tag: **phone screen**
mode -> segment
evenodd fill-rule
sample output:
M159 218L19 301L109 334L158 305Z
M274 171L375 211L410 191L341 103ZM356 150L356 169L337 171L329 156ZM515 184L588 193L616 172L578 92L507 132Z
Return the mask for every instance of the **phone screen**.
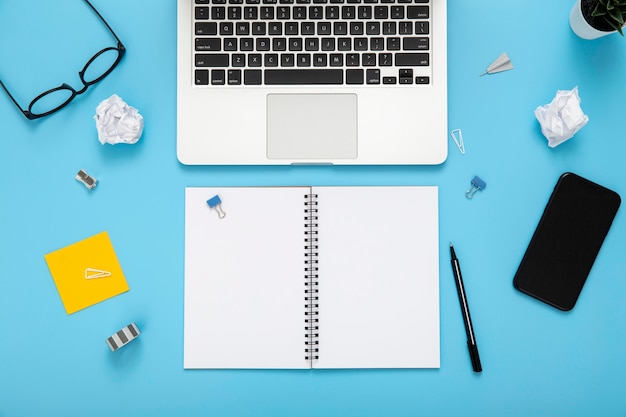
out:
M574 306L620 205L621 199L617 193L572 173L565 173L559 179L546 207L514 278L514 288L564 311L571 310Z

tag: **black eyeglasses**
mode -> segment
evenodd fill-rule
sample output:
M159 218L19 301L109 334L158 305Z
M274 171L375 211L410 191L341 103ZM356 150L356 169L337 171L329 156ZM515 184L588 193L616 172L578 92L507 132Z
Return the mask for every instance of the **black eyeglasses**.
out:
M83 88L77 91L72 87L65 83L58 87L46 91L32 100L27 110L23 109L9 92L4 83L0 79L0 85L8 95L13 102L22 112L27 119L32 120L47 116L61 109L67 105L77 96L85 92L88 87L104 79L118 64L122 58L126 50L120 40L105 20L89 1L84 0L106 26L117 41L117 47L108 47L101 50L92 57L78 74L83 84Z

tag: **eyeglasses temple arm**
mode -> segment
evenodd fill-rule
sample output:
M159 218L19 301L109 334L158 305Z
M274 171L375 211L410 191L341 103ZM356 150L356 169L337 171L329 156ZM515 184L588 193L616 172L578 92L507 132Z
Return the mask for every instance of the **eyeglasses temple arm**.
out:
M113 30L102 16L96 9L89 1L90 0L85 0L85 1L89 6L96 14L109 30L113 35L116 39L119 45L123 47L123 45L121 41Z
M29 118L30 112L25 110L20 106L12 95L1 80L0 81L0 85L4 90L15 105L27 118Z

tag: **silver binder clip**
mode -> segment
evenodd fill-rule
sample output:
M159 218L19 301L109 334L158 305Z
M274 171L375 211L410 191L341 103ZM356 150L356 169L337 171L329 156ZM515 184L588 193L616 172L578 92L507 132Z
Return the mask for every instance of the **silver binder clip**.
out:
M226 215L221 206L221 200L218 194L207 200L207 205L208 203L209 207L216 210L220 219L224 218L225 216Z
M461 129L453 129L450 134L454 142L459 150L461 154L465 155L465 150L462 132Z
M475 175L471 182L471 186L469 190L465 193L465 195L468 199L472 199L473 195L479 190L483 190L486 186L486 182L479 177Z

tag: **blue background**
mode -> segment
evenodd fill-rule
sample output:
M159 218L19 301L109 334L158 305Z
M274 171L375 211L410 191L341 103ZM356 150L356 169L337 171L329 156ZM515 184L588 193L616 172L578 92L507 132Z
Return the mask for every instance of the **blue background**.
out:
M27 122L3 93L0 97L0 416L318 416L442 415L511 416L626 416L626 296L625 215L621 208L574 310L565 314L515 291L511 281L557 178L570 170L626 196L624 112L626 40L615 34L595 41L583 41L571 32L567 18L575 0L480 1L448 0L449 129L462 128L467 152L462 156L451 141L448 160L440 166L332 167L189 167L178 164L175 151L176 99L176 1L93 1L127 47L128 53L109 77L91 88L62 111L41 121ZM184 187L218 185L438 185L440 194L441 369L434 370L331 370L327 371L183 370L183 321ZM22 105L60 80L79 86L77 72L94 52L111 43L111 37L82 0L16 1L0 0L0 77ZM42 255L104 230L108 231L132 290L68 317L65 312ZM573 139L551 150L533 114L535 108L551 101L557 90L568 90L578 85L583 109L591 120ZM143 139L133 146L99 144L93 119L97 103L116 92L146 118ZM461 262L484 370L482 374L472 373L458 300L448 256L448 242L453 241ZM143 332L139 339L116 353L110 352L104 339L133 320ZM478 75L505 50L516 69L484 78ZM82 167L101 182L92 192L72 178ZM469 201L464 195L474 174L484 179L488 186ZM381 215L393 215L392 209L381 206Z

